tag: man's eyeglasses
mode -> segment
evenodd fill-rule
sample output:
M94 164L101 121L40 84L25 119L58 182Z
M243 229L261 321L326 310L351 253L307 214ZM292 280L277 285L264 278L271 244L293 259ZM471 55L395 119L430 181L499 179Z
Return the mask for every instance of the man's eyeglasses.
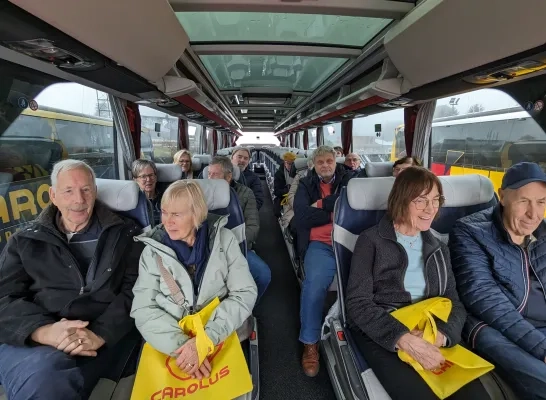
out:
M154 172L153 174L141 175L137 176L137 179L144 181L149 179L150 180L154 180L156 178L156 174Z
M417 210L425 210L429 205L431 201L432 204L432 208L437 209L443 205L445 200L444 196L440 196L431 200L423 198L419 198L415 200L411 201L414 203Z

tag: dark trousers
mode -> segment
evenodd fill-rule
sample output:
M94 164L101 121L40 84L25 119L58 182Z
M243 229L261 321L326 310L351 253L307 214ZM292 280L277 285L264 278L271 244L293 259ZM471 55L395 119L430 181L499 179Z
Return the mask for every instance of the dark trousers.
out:
M74 400L87 399L100 378L106 378L116 381L120 379L131 361L131 355L137 355L142 340L136 329L111 348L106 347L99 350L97 357L73 357L52 347L43 345L18 347L4 344L0 344L0 383L3 387L9 400ZM136 356L132 368L134 373L136 362Z
M399 359L398 354L386 350L357 329L351 329L352 335L357 346L361 353L392 400L405 400L409 399L430 400L437 400L438 398L415 370L409 365ZM480 400L489 399L489 395L478 378L463 387L447 399L452 400Z

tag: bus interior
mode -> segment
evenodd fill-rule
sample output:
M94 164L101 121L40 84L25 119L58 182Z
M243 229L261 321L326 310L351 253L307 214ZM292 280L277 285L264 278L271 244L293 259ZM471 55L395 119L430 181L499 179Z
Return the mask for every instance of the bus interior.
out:
M255 249L272 270L272 282L254 313L254 335L246 350L254 387L247 399L390 399L361 354L356 353L345 328L344 290L352 249L335 234L341 228L356 235L368 226L363 221L375 205L353 204L350 199L365 190L374 190L373 179L392 175L392 162L408 154L420 154L424 164L450 186L487 191L487 202L456 206L458 214L494 204L504 171L517 162L532 161L546 170L546 33L539 28L546 14L545 0L525 0L517 5L511 0L157 0L135 1L3 0L0 9L0 252L12 235L32 221L49 203L49 176L55 162L69 158L83 160L91 166L100 180L132 181L130 164L139 157L151 160L161 167L172 164L174 154L182 148L191 151L195 174L203 171L214 155L230 155L237 145L252 149L251 169L260 176L266 200L260 212L261 231ZM301 346L298 340L300 286L306 271L294 248L294 240L273 213L273 180L287 150L296 153L296 168L305 169L314 149L322 145L342 147L344 155L357 153L368 176L344 191L336 204L333 238L338 271L324 307L325 322L321 344L321 367L317 378L307 378L300 369ZM130 399L133 375L98 385L91 399ZM438 220L436 230L448 235L454 213ZM516 398L500 382L496 399ZM7 399L0 385L0 400ZM166 173L164 184L173 182Z

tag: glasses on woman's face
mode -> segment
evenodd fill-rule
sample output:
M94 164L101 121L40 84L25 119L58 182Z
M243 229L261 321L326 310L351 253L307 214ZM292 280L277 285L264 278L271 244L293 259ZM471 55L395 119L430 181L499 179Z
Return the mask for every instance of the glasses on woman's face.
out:
M151 174L143 175L136 176L138 177L136 178L142 181L150 180L154 180L156 178L156 174L154 173Z
M445 199L444 196L440 196L431 200L426 198L421 197L411 201L415 204L416 209L421 211L427 209L430 203L434 209L437 209L443 205Z
M180 159L178 163L181 165L184 164L189 164L190 162L190 160Z

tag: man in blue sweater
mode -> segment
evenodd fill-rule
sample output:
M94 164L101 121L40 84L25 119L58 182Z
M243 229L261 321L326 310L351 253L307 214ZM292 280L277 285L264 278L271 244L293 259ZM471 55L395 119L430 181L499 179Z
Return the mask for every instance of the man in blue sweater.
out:
M470 345L481 355L497 366L496 370L512 387L521 399L546 399L546 292L546 224L543 220L546 208L546 175L537 164L524 162L515 165L506 171L499 192L500 202L494 207L461 219L455 224L450 240L452 264L460 297L469 314L463 335Z

